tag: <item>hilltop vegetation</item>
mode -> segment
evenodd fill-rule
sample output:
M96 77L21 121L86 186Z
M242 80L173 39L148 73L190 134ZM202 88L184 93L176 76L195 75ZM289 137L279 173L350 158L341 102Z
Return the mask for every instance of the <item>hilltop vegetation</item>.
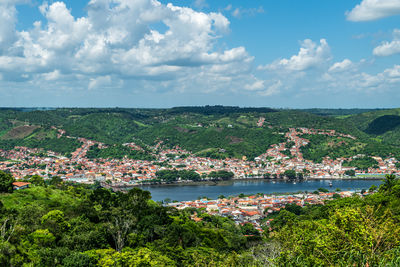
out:
M270 227L265 226L262 235L251 224L237 225L229 218L212 216L201 210L192 209L179 210L161 205L151 200L150 193L136 188L126 193L114 193L108 190L94 186L90 188L80 185L66 184L56 177L49 181L37 183L38 185L30 188L0 195L0 266L317 266L329 266L333 263L339 266L397 266L400 262L400 181L392 176L388 176L377 192L364 198L357 196L329 201L324 205L307 206L303 208L296 205L289 205L265 219L273 218Z
M214 152L208 155L215 158L238 157L246 156L253 158L265 152L270 145L284 141L283 136L272 130L267 128L246 127L236 120L230 118L226 121L220 120L213 125L201 126L190 125L175 120L143 130L133 135L137 138L148 144L154 144L159 140L163 140L163 145L170 147L179 146L185 149L201 155L207 155L208 150Z
M389 131L391 131L395 129L399 126L400 126L400 116L394 115L385 115L375 119L371 122L369 124L365 132L371 134L378 135L383 134Z
M373 111L355 115L347 118L343 119L350 124L352 124L360 130L363 131L378 140L388 144L399 146L400 144L400 109L388 109L386 110L381 110Z
M240 158L244 156L251 159L265 152L271 145L288 141L284 136L289 127L323 129L354 136L356 140L337 137L308 136L312 143L301 149L306 159L320 161L326 156L333 158L363 154L370 156L392 156L399 157L400 135L400 109L382 110L337 109L281 110L266 108L247 108L216 106L207 106L203 107L180 107L168 109L89 108L67 108L47 110L0 109L0 148L9 149L17 145L40 147L63 153L70 153L80 145L76 139L56 138L57 132L51 126L65 130L68 136L85 138L104 143L110 147L108 150L91 152L91 157L107 157L120 158L126 155L132 158L145 159L136 152L125 151L121 144L131 142L138 144L144 148L158 143L167 148L178 146L201 156L222 159L228 157Z
M11 136L11 134L16 133L15 128L13 128L5 134L0 138L0 149L10 150L16 146L24 146L34 148L43 148L43 149L61 153L66 155L72 152L78 148L82 143L75 139L63 137L57 138L57 131L44 127L32 126L23 133L20 132L16 135ZM19 135L23 135L23 138L17 138L22 136ZM27 128L26 126L23 127Z
M352 157L357 155L378 156L383 158L392 157L400 158L400 149L399 147L379 142L373 139L368 140L362 139L361 140L339 137L341 138L321 135L302 135L302 137L310 141L306 146L300 147L304 158L317 162L321 162L324 157L330 157L332 160L340 157ZM359 166L362 170L362 166Z
M310 113L323 116L343 117L347 117L355 114L359 114L374 111L381 110L383 109L361 109L357 108L351 109L340 109L342 108L334 109L314 108L310 109L303 109L299 111L301 111Z

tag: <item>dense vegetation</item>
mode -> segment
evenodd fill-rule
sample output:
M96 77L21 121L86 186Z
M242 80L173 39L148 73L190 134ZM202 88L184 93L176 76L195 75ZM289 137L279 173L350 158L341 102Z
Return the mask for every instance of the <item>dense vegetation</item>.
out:
M368 112L379 110L383 110L381 109L360 109L356 108L352 109L340 109L342 108L336 109L329 109L317 108L313 108L311 109L303 109L299 111L301 111L310 113L323 116L330 116L339 117L346 116Z
M400 116L394 115L386 115L379 117L374 120L370 123L369 123L368 127L365 131L365 132L370 134L377 135L383 134L396 128L396 127L400 126Z
M400 109L378 110L344 109L275 110L268 108L247 108L216 106L207 106L203 107L180 107L169 109L88 108L66 108L46 110L14 109L0 109L0 148L7 149L20 145L43 148L69 154L80 145L76 139L56 138L56 131L49 127L54 126L66 130L68 136L83 137L111 145L117 144L117 146L104 151L91 152L92 157L120 157L129 154L121 144L128 142L134 142L144 147L155 144L161 141L163 146L170 147L178 146L202 156L219 159L230 157L240 158L246 156L249 160L263 153L270 145L287 141L283 134L290 127L302 127L318 129L331 129L354 136L357 140L344 138L317 136L308 136L312 143L302 149L305 158L320 161L325 155L332 158L362 154L369 156L393 156L400 157ZM264 119L263 127L257 126L260 118ZM136 154L131 158L146 158L142 155ZM118 152L115 148L119 148L123 151ZM290 155L289 150L283 153Z
M270 145L284 141L283 137L270 129L258 128L247 128L231 124L221 122L217 125L208 127L198 127L180 124L178 120L147 129L135 134L135 137L142 140L146 143L153 143L157 140L164 140L163 144L169 147L179 146L187 150L197 153L201 156L208 156L214 158L241 157L246 156L251 159L265 152ZM232 125L232 128L226 127Z
M190 170L161 170L156 173L157 179L167 182L172 182L176 181L180 179L182 180L199 181L201 178L199 174L194 171Z
M248 225L244 227L235 225L230 219L202 214L198 214L202 221L194 222L190 218L196 211L180 211L162 206L152 201L149 192L135 188L127 193L113 193L105 189L88 190L83 187L59 184L47 187L38 186L8 194L0 195L0 224L3 229L0 236L0 266L21 266L25 264L36 266L186 266L200 266L206 263L216 266L238 264L244 265L250 260L245 254L248 248L254 245L244 234L255 229Z
M229 218L208 215L202 210L188 209L180 211L159 204L151 200L150 193L136 188L126 193L115 193L102 188L87 188L81 185L69 185L56 178L45 183L37 181L37 186L11 193L0 194L0 266L7 266L174 266L266 266L270 265L283 266L397 266L400 262L400 181L393 176L388 176L377 192L364 198L357 196L329 201L325 205L301 206L289 205L265 219L272 219L270 227L265 227L265 231L261 236L251 224L237 225ZM198 218L195 222L192 218Z
M195 113L205 115L227 115L237 113L263 113L276 112L276 110L269 108L263 108L265 107L257 108L250 107L246 108L242 108L235 106L222 106L218 105L214 106L210 106L206 105L207 106L196 106L180 107L176 107L172 108L167 112L170 114Z
M374 159L373 158L364 156L365 157L361 157L353 159L350 161L344 161L342 165L345 166L356 167L361 170L368 170L368 168L378 168L378 162Z
M386 143L395 145L400 146L400 124L399 126L400 109L396 109L378 110L359 114L345 118L344 121L352 124L359 129L367 133L371 136Z
M74 151L81 146L81 142L76 139L63 137L57 138L56 132L54 130L42 129L37 129L27 136L22 139L0 139L0 149L10 150L16 146L24 146L32 148L41 148L64 154L68 154Z
M364 198L358 196L330 201L325 205L309 206L302 208L295 205L289 205L278 213L271 216L274 220L271 224L270 236L271 240L275 240L280 246L281 250L277 262L281 266L399 266L400 259L400 181L393 176L387 176L385 183L381 185L378 192Z
M11 193L13 190L13 182L15 181L14 177L10 174L3 171L0 171L0 193Z
M197 181L201 180L203 178L210 178L214 180L219 179L224 180L228 180L233 178L234 174L233 172L223 170L215 171L210 172L207 176L202 177L196 172L192 170L179 170L173 169L175 170L161 170L156 173L157 178L161 181L169 182L173 182L178 180Z
M92 159L95 158L101 158L106 159L108 158L121 159L125 157L132 159L141 160L153 160L154 158L152 155L147 152L144 151L134 150L132 148L118 144L116 144L103 149L101 149L96 145L92 146L87 153L87 157Z
M357 155L378 156L385 158L390 157L395 157L400 159L400 148L396 146L392 146L372 139L367 141L363 140L355 140L348 138L339 137L334 137L323 135L302 135L301 137L311 141L306 146L302 146L301 149L304 158L317 162L321 162L323 158L328 156L333 159L341 157L352 157Z

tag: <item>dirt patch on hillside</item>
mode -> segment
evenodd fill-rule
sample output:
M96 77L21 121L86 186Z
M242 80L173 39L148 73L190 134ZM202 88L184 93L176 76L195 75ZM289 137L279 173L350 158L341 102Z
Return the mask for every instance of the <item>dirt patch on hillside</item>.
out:
M178 131L184 133L190 133L192 134L197 132L194 130L189 129L180 127L179 126L175 126L177 127L173 127Z
M230 144L235 144L243 142L243 139L238 137L232 136L226 136L226 139L230 139Z
M1 139L22 139L30 135L35 129L40 128L39 126L19 126L14 128L9 131L4 135L3 135Z

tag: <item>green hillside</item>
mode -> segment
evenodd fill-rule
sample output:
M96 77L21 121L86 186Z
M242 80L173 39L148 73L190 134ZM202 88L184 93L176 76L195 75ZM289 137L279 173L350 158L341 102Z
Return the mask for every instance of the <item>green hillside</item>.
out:
M369 112L364 113L351 116L344 119L347 123L352 124L360 130L368 134L372 137L382 141L386 143L395 145L400 146L400 109L390 109L386 110L381 110Z
M92 108L64 108L48 110L0 109L0 148L9 149L16 145L45 148L64 153L70 153L80 145L78 141L65 138L56 138L57 131L50 128L53 126L65 130L67 135L74 137L82 137L112 145L134 142L144 147L161 142L166 147L178 146L202 156L218 158L246 156L251 159L265 152L270 145L287 141L283 135L290 127L335 130L340 133L349 134L358 139L341 141L338 137L325 138L320 136L310 137L313 141L302 150L306 158L319 161L325 156L335 157L361 154L386 156L391 155L399 155L398 148L400 144L400 109L364 111L356 109L350 110L317 109L303 110L276 110L268 108L247 108L216 106L206 106L204 107L180 107L168 109ZM95 153L92 155L121 155L125 153L115 153L115 147L112 152ZM263 119L262 128L256 124Z

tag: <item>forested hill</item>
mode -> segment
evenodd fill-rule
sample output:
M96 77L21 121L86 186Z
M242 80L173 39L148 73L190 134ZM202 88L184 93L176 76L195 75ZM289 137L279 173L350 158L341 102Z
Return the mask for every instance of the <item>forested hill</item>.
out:
M383 142L396 145L400 145L400 109L390 109L386 110L380 110L363 113L352 116L345 118L345 121L350 124L352 124L360 130L365 132L371 136L383 141Z
M262 224L263 232L257 231L251 223L237 224L230 218L210 215L202 209L191 208L182 210L164 206L151 200L151 193L136 188L126 193L115 193L106 189L66 183L55 176L46 181L36 179L31 188L4 193L4 184L12 182L10 175L0 171L0 266L65 266L74 267L101 266L105 267L118 266L400 266L400 181L389 175L377 191L373 185L369 190L370 194L366 196L359 195L328 201L323 205L308 205L301 207L294 204L289 204L265 218Z
M81 145L77 139L65 138L65 136L85 138L107 144L135 143L143 147L156 145L160 140L165 147L178 146L201 156L226 157L243 157L253 158L265 152L270 145L288 141L283 137L290 127L329 130L355 137L358 140L345 143L356 153L374 153L379 156L378 150L385 152L386 157L392 149L396 155L400 141L400 121L399 110L365 110L351 109L347 110L319 109L299 110L260 108L247 108L219 106L205 106L203 107L177 107L169 109L94 108L25 109L21 108L16 109L8 108L0 109L0 148L9 149L15 146L41 147L45 149L66 154L70 153ZM319 158L330 153L322 151L334 140L314 139L320 142L309 149L310 156ZM65 135L59 137L58 130L65 130Z

